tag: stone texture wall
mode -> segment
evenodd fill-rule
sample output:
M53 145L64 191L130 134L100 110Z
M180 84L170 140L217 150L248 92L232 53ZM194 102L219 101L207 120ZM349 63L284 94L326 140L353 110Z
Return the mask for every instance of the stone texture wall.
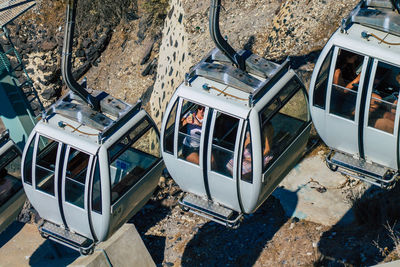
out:
M191 65L191 60L189 59L188 36L184 26L186 21L182 0L170 0L170 9L165 20L163 32L163 37L159 55L156 79L150 101L151 109L151 114L157 125L160 127L163 115L167 104L177 86L183 81L185 73L188 71Z

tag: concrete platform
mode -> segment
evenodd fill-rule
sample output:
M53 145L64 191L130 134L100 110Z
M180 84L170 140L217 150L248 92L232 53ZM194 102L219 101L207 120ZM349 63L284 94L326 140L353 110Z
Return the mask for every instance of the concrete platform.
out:
M156 266L152 258L144 244L138 232L133 224L125 224L109 239L96 247L94 252L92 255L79 257L78 259L69 265L70 266L104 267L109 266L130 266L151 267Z
M82 256L77 252L52 241L44 239L39 234L36 226L31 224L24 224L15 222L0 235L0 266L38 266L42 267L53 266L116 266L149 266L153 267L155 264L145 246L138 232L133 224L126 224L107 241L98 245L92 255L88 256Z
M323 155L316 155L305 158L298 164L294 168L281 183L278 188L274 191L273 195L279 199L286 213L290 217L295 217L329 226L339 223L344 224L351 223L354 219L354 215L351 209L351 204L346 201L343 189L338 188L347 180L344 176L337 172L333 172L326 167Z

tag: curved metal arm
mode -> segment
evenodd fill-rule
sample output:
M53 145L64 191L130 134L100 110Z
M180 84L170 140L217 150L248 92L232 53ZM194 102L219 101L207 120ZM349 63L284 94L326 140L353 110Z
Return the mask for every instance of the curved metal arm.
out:
M400 15L400 1L398 0L391 0L393 6L397 11Z
M245 61L242 56L239 55L228 43L222 36L220 32L219 25L219 16L221 4L221 0L211 0L209 24L210 24L210 33L212 38L218 49L222 51L229 59L232 63L245 72L246 67L245 66Z
M61 67L62 75L64 81L69 88L87 103L96 111L100 111L100 105L99 101L85 90L74 78L72 74L72 62L71 64L72 52L73 40L75 24L76 10L76 0L67 0L67 9L64 41L63 44L62 59L62 63Z

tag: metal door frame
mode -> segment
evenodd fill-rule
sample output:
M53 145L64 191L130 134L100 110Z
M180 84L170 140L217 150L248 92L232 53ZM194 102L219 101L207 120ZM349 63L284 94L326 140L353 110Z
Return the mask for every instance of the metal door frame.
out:
M85 214L84 218L87 218L87 225L91 235L93 236L92 227L90 224L89 215L90 217L90 211L88 203L89 199L89 190L90 186L93 163L95 156L79 149L68 144L64 144L65 146L65 150L63 166L61 172L61 205L62 211L65 215L66 206L68 205L71 208L82 210L82 208L75 205L66 201L65 197L66 187L65 188L66 182L66 171L71 149L72 148L89 156L89 159L86 171L84 194L84 206L83 211L87 214ZM66 215L65 218L66 226L69 228L71 220ZM81 220L81 224L84 223L85 220Z
M207 158L205 172L205 185L209 187L210 176L213 174L214 178L231 180L234 185L234 193L237 203L236 207L231 207L237 210L242 210L242 209L239 191L239 175L240 167L239 159L241 159L241 155L238 154L241 150L240 146L242 143L243 128L245 124L244 119L225 112L219 110L213 109L210 115L210 124L206 126L208 126L208 131L209 135L207 141L204 145L207 146ZM216 172L211 170L211 157L213 140L214 130L215 130L216 116L218 112L232 117L238 119L238 129L236 135L234 148L233 155L233 163L232 178L228 177ZM217 200L219 203L218 199L213 198L210 188L206 190L211 193L209 194L210 200Z

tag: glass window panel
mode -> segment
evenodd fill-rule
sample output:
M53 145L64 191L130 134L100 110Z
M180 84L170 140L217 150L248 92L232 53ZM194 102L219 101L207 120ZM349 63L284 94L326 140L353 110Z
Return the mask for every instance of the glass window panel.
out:
M0 171L0 207L4 204L16 194L20 190L22 190L22 185L21 181L20 170L19 172L21 162L21 158L15 148L10 148L2 157L2 162L5 158L8 160L3 162L9 164L3 165Z
M175 119L176 117L178 100L175 102L167 121L167 124L164 131L164 151L173 154L174 135L175 125Z
M313 105L319 107L323 109L325 109L326 97L326 93L328 84L329 72L331 64L333 52L333 47L328 53L327 57L325 58L317 77L316 82L314 89L313 100Z
M278 112L273 115L269 121L264 122L261 128L261 136L263 167L264 172L270 164L282 153L301 132L307 124L308 120L308 115L306 97L302 90L299 90Z
M211 170L226 176L232 177L233 167L234 154L234 150L238 128L239 123L239 119L230 116L219 112L217 112L216 115L215 126L213 136L211 164Z
M341 49L339 49L333 80L330 107L330 113L352 120L354 120L357 95L363 62L364 57L360 55Z
M289 81L279 93L278 98L279 99L281 103L285 101L293 92L298 90L300 87L300 85L297 80L293 78L293 79Z
M279 99L274 99L271 104L267 105L263 110L261 114L261 121L263 122L267 120L273 113L275 110L279 108L280 104L281 103L277 100Z
M122 138L123 142L119 142L109 149L109 155L111 155L111 151L118 151L118 152L114 158L110 157L111 161L110 167L111 193L112 204L116 202L121 197L141 179L154 165L159 159L159 153L153 152L153 150L149 149L150 145L147 141L152 134L155 134L155 128L149 128L142 136L144 138L136 138L125 144L124 141L126 137ZM136 127L127 134L127 136L131 136L137 131ZM143 129L139 124L139 128Z
M142 129L140 139L136 141L133 147L136 149L144 152L155 157L160 157L160 146L159 137L156 130L152 127L145 132L142 131L146 128ZM140 123L146 125L146 127L150 127L150 125L147 121L143 121L145 122ZM142 125L138 126L142 127Z
M94 176L92 192L92 210L101 214L102 212L102 201L101 188L100 169L98 160L97 159L95 169Z
M25 157L24 166L24 172L23 176L24 178L24 182L31 185L32 183L32 163L33 155L34 151L35 141L36 138L33 138L30 144Z
M241 174L242 174L241 178L242 180L247 182L252 183L253 179L253 173L252 168L253 170L252 161L252 143L251 139L250 128L248 124L245 136L245 140L243 146L242 160L241 169Z
M65 195L65 200L69 203L73 204L81 208L84 208L85 184L86 180L87 169L89 162L90 156L83 152L77 150L73 148L70 148L70 152L68 158L66 174Z
M42 191L54 196L54 186L56 160L58 148L59 143L47 138L43 136L39 136L39 147L37 148L36 165L35 171L36 179L36 188Z
M400 86L400 68L379 61L374 78L373 90L371 94L371 99L369 107L369 111L368 126L393 134L394 130L394 125Z
M178 137L178 157L185 160L198 165L199 163L199 151L202 129L204 115L205 111L205 107L200 105L195 104L185 100L184 99L181 113Z

